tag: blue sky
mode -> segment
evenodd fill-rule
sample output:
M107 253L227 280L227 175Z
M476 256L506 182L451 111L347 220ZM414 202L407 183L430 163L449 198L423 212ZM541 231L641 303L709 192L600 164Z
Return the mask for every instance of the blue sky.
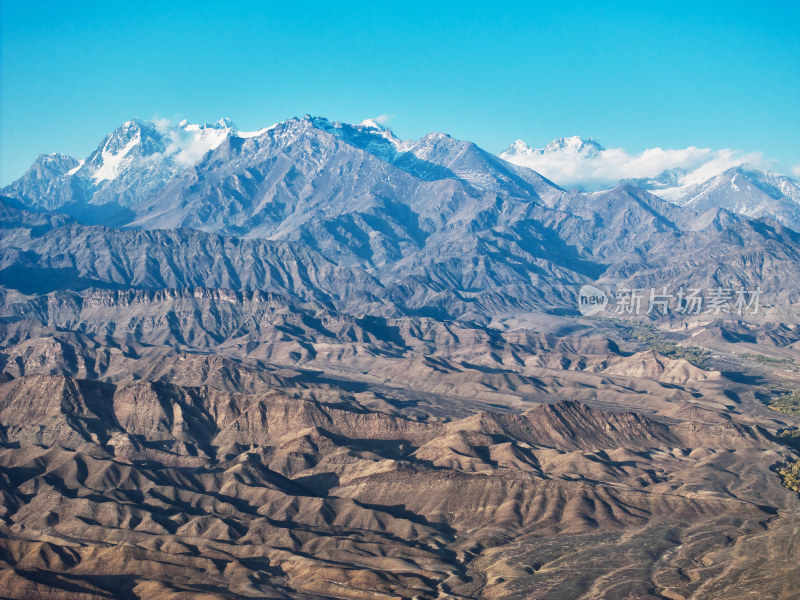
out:
M538 147L559 136L580 135L635 153L650 147L681 148L692 145L763 153L779 170L790 173L800 160L800 2L659 2L606 2L444 3L306 3L293 5L258 2L65 2L2 0L0 98L0 182L5 184L21 175L40 152L64 152L82 159L92 151L104 135L132 116L206 122L229 116L243 129L256 129L305 112L351 123L376 115L391 115L389 126L402 138L415 138L434 130L471 140L496 153L518 138Z

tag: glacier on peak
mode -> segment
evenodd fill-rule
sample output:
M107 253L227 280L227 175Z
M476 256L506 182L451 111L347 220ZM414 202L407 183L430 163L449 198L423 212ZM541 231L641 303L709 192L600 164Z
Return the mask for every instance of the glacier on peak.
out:
M66 172L65 176L70 176L74 174L84 165L86 159L82 159L77 162L77 163L73 168Z
M116 144L110 144L119 140L115 138L109 137L101 150L99 165L92 175L92 179L98 183L116 178L122 169L130 163L131 159L128 155L133 148L141 142L141 131L136 131L133 136L129 138L126 144L121 148Z

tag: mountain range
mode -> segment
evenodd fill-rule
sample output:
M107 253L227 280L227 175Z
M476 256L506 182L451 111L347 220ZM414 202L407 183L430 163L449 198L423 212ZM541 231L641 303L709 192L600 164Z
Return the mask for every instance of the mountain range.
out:
M375 193L374 172L391 165L419 180L430 183L453 179L481 191L502 191L517 195L540 195L546 201L559 195L561 188L527 169L518 169L515 165L537 164L532 158L593 160L609 151L595 141L576 136L554 140L541 149L532 149L520 139L499 155L503 162L472 144L435 132L415 141L400 140L388 129L369 119L356 126L308 116L251 132L242 132L227 118L206 125L130 120L103 139L96 150L82 160L59 154L41 155L21 178L2 190L3 195L19 199L27 208L35 210L56 210L98 222L154 228L201 225L219 230L246 216L229 214L225 224L210 225L174 215L164 218L164 212L178 209L167 196L212 176L218 178L235 174L241 180L242 170L263 168L289 148L288 159L311 148L295 148L302 139L327 148L333 136L346 146L368 153L379 161L360 165L366 188L340 191L356 195ZM669 169L654 177L623 180L619 183L637 186L680 206L704 210L722 208L747 217L773 219L797 230L797 206L800 202L800 184L790 177L741 165L724 169L705 180L685 167ZM246 205L232 207L242 213L295 197L282 198L283 190L266 188L252 173L249 184L259 183L259 189L235 189ZM272 231L253 222L236 234L262 237ZM409 181L397 180L393 171L388 176L395 194L404 195ZM263 206L253 205L256 195L269 200ZM419 194L437 194L436 189L415 191ZM330 149L335 152L343 151L343 145ZM207 164L205 159L216 160L216 164ZM317 177L311 170L304 175Z
M800 230L800 183L788 176L747 166L744 162L730 166L735 160L728 158L717 167L704 164L690 168L675 167L667 169L652 177L624 178L619 183L637 186L675 204L702 211L715 208L722 208L747 217L772 219L795 230ZM548 169L554 166L556 171L565 173L569 179L580 178L579 171L586 179L601 181L608 178L605 169L612 170L626 161L639 171L646 167L647 153L667 155L670 151L656 149L635 157L629 157L619 150L608 150L594 140L574 136L555 140L540 149L531 148L519 139L500 154L501 158L517 165ZM702 153L699 149L691 148L696 153Z
M519 142L500 157L439 132L406 141L371 119L355 125L306 116L247 133L226 119L207 125L130 120L104 138L87 158L42 154L23 177L0 191L0 596L18 600L309 599L693 599L796 598L800 579L800 496L783 473L799 459L800 410L794 410L800 361L800 240L795 213L797 184L789 178L739 167L687 186L686 172L674 171L592 192L563 188L509 156L603 153L597 142L565 137L536 152ZM582 286L609 297L605 312L581 313ZM691 313L677 299L702 289L709 303ZM640 292L642 311L618 310L625 290ZM739 290L760 294L748 313L734 310ZM669 310L647 310L653 291L673 298ZM727 289L727 306L710 302Z
M522 310L574 311L577 287L590 281L610 287L702 287L763 288L767 308L796 306L798 293L784 282L797 280L797 234L787 226L792 214L784 210L778 220L743 202L764 189L793 193L793 181L760 175L760 186L740 184L758 175L739 169L731 181L722 173L689 198L667 202L650 192L666 193L653 182L629 182L600 193L567 192L530 169L510 164L470 143L434 133L415 141L403 141L372 121L354 126L306 116L251 133L240 132L228 119L204 126L170 126L131 120L116 130L83 162L61 156L42 156L21 179L3 189L6 220L28 223L35 212L52 211L72 216L76 221L38 225L38 236L5 236L6 251L0 276L10 286L18 269L53 270L84 285L179 287L189 282L247 290L286 291L258 273L285 268L264 254L289 252L300 273L324 273L332 284L308 284L308 276L289 278L297 298L323 298L328 305L391 314L428 313L483 321ZM191 252L188 267L163 255L164 236L172 238L172 248L217 247L219 254ZM598 145L573 138L552 144L545 152L568 148L596 152ZM773 270L785 277L779 285ZM66 256L63 248L78 245Z

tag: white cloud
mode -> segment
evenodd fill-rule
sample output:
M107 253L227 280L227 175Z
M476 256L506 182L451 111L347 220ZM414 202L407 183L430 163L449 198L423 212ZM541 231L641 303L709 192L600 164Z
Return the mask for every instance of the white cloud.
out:
M222 143L231 131L236 131L235 126L222 123L203 126L191 124L184 120L177 124L168 119L154 119L153 123L158 131L167 136L169 142L163 154L154 154L151 159L157 161L165 157L170 157L174 162L183 167L194 166L209 151L214 149Z
M178 134L179 139L176 142L179 150L174 158L176 162L184 166L191 166L197 163L206 153L220 145L226 138L230 131L226 129L199 129L201 130L187 131Z
M157 118L152 121L157 130L161 132L165 132L173 126L172 120L165 118Z
M532 149L519 141L500 156L507 161L531 168L563 187L591 190L603 189L615 185L620 179L656 177L667 170L678 168L687 171L678 178L679 185L689 185L706 180L731 167L744 164L763 169L769 168L773 163L765 159L761 153L747 153L730 149L713 150L708 148L689 147L680 149L649 148L637 154L631 154L621 148L604 149L591 141L586 142L577 137L554 141L543 149Z
M800 177L800 163L798 163L798 164L792 167L792 174L797 177Z
M381 125L385 125L387 123L392 119L393 119L394 115L387 115L383 114L376 117L375 116L372 120Z

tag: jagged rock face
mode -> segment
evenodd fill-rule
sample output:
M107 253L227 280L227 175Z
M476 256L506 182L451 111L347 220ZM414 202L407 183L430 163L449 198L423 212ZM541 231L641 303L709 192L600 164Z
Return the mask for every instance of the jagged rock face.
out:
M293 243L231 238L189 230L161 231L123 231L79 224L15 210L6 202L1 239L0 283L26 293L45 293L60 289L108 288L175 289L216 288L277 293L297 303L310 302L348 312L395 315L423 313L464 320L488 320L499 314L561 310L576 312L575 295L580 284L594 280L611 288L663 289L726 287L763 290L764 304L791 306L799 301L795 281L800 281L798 241L790 232L736 219L723 223L716 219L700 231L686 231L625 190L592 198L613 221L601 222L602 228L590 229L587 221L559 213L521 224L506 232L492 230L479 235L428 239L424 247L379 269L367 268L345 258L330 257L301 240ZM635 236L613 236L604 232L640 232Z
M33 209L41 209L48 210L60 208L73 202L76 195L80 195L80 187L65 184L74 170L80 167L80 162L72 157L60 154L40 155L27 172L18 180L2 190L4 194L19 200L24 205Z

